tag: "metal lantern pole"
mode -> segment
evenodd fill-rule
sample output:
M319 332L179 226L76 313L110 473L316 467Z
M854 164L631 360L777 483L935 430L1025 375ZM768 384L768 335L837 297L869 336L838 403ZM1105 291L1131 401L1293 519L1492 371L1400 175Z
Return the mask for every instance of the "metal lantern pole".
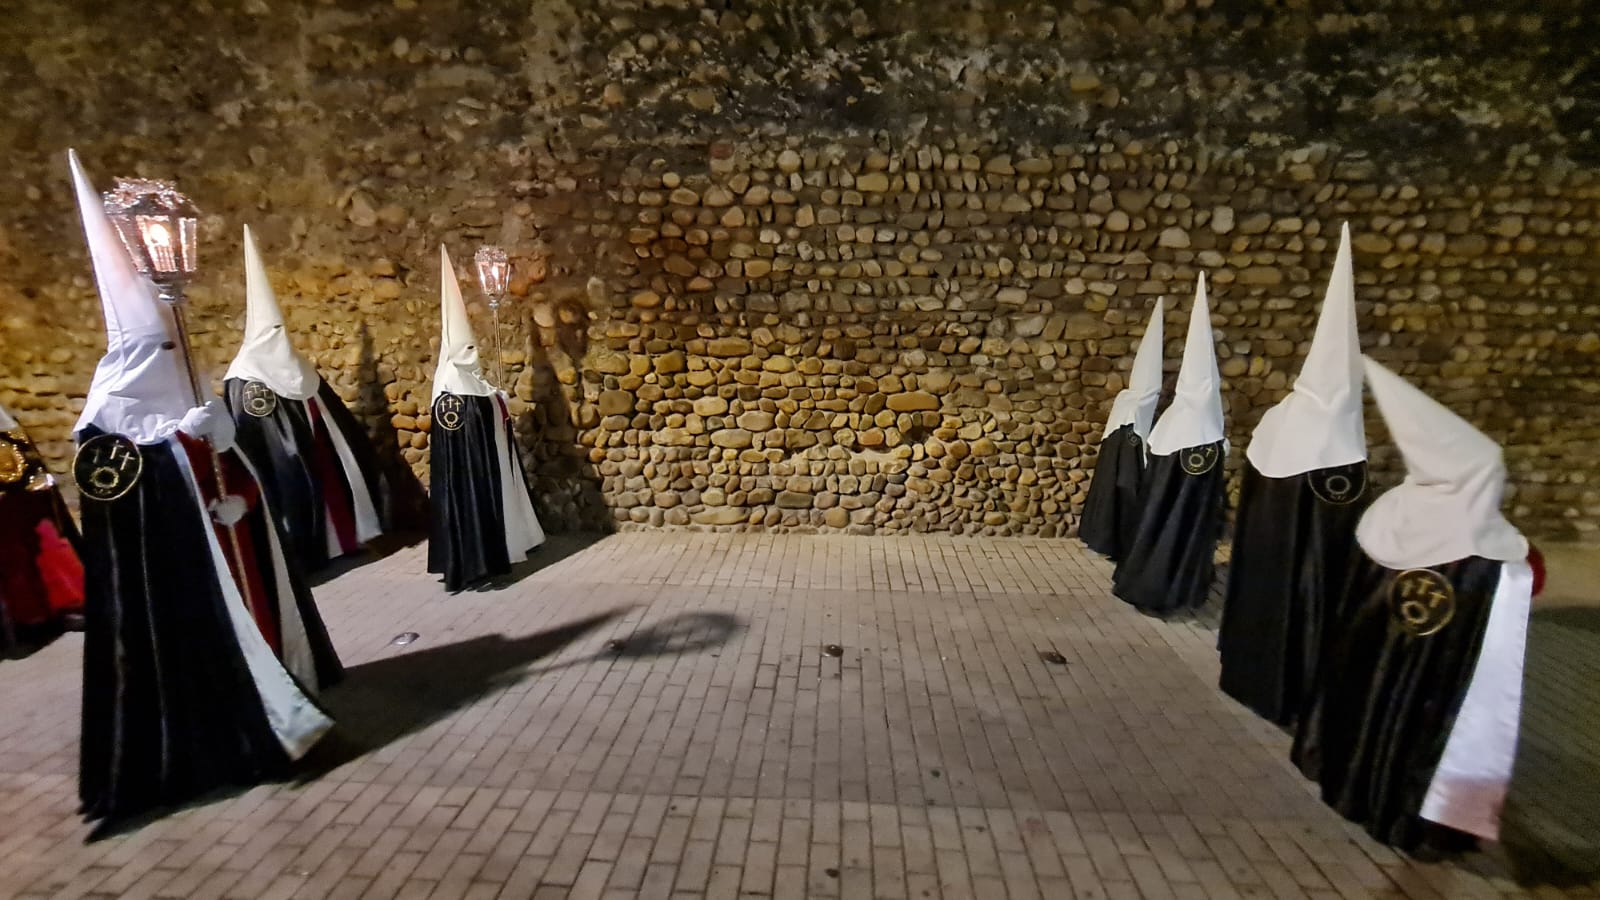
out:
M496 361L496 388L505 390L501 328L498 314L499 304L498 299L491 298L490 303L494 333L494 342Z
M487 245L480 248L474 255L480 287L486 295L492 313L496 367L496 387L505 391L501 330L498 312L509 286L511 268L507 251L497 246Z
M186 304L185 285L197 268L198 209L168 182L142 179L118 179L115 187L103 197L104 206L136 268L153 280L163 301L171 308L177 334L176 351L181 355L189 383L193 406L204 406L203 389L198 369L194 362L185 315ZM248 605L254 608L235 524L218 522L227 533L231 560L237 572L235 579ZM212 441L207 439L217 494L217 508L229 497L221 455Z

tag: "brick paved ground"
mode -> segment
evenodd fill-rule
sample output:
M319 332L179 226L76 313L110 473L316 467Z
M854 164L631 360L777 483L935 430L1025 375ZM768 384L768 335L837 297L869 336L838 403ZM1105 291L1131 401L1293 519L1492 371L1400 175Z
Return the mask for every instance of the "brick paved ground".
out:
M557 539L540 553L542 569L505 589L446 596L425 573L422 548L408 549L325 582L317 593L351 677L330 699L347 734L301 783L258 787L177 812L90 845L74 813L79 639L71 635L26 660L0 663L0 895L11 897L467 898L600 897L1487 897L1523 894L1498 862L1482 854L1445 863L1416 864L1375 845L1323 807L1286 761L1287 739L1218 694L1211 619L1167 623L1143 617L1107 595L1109 568L1068 541L663 534ZM1594 857L1596 830L1573 826L1590 813L1596 742L1572 735L1573 716L1600 717L1555 651L1537 651L1531 666L1530 732L1511 813L1518 830L1548 838L1568 858ZM1600 633L1589 618L1535 620L1535 640L1594 662ZM1533 896L1600 896L1593 886L1543 886ZM390 639L410 630L421 639L399 648ZM1055 649L1066 665L1040 659Z

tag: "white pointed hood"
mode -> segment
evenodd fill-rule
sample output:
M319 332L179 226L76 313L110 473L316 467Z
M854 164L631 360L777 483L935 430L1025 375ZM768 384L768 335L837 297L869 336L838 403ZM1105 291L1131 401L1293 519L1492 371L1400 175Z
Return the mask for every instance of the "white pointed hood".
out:
M1289 396L1266 412L1253 433L1246 455L1259 473L1271 478L1286 478L1318 469L1353 464L1367 459L1362 405L1362 363L1356 317L1348 223L1342 229L1341 240L1309 352Z
M1198 278L1196 295L1189 322L1174 398L1151 432L1148 444L1151 454L1168 455L1186 448L1214 443L1225 439L1224 422L1220 391L1220 378L1215 352L1204 273Z
M139 443L156 443L171 435L193 403L193 395L171 313L151 280L136 270L103 206L102 196L91 185L74 150L69 152L69 164L105 319L108 350L97 366L75 432L91 426L127 436Z
M244 226L244 245L246 284L246 320L242 344L225 377L263 382L276 394L294 400L303 401L315 395L320 385L320 377L315 367L295 350L287 333L284 319L250 228Z
M1376 362L1365 359L1366 379L1392 438L1402 454L1408 472L1403 482L1380 496L1364 514L1357 528L1358 542L1369 557L1389 569L1402 569L1440 565L1473 556L1506 561L1521 560L1527 557L1527 541L1500 513L1506 475L1499 445L1464 420Z
M438 361L433 383L432 399L436 400L445 392L468 396L489 396L497 391L483 376L477 347L455 271L445 248L441 244L441 297L442 327Z
M1133 424L1135 432L1142 441L1148 441L1161 391L1164 341L1164 297L1158 299L1135 355L1128 385L1115 398L1102 433L1106 437L1122 426Z

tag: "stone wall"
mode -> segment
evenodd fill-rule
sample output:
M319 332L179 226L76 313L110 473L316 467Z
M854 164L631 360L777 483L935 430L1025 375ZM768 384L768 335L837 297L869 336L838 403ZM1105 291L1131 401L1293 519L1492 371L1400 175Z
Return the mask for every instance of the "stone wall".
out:
M1284 395L1306 347L1342 220L1356 231L1357 287L1365 347L1506 444L1515 521L1535 535L1588 536L1600 528L1600 419L1589 411L1600 388L1600 146L1600 70L1584 3L1510 5L1487 17L1465 3L1347 3L1337 15L1240 3L1051 4L986 0L943 9L913 2L474 2L403 0L370 6L250 1L243 4L112 4L88 16L37 1L0 27L0 66L17 89L0 132L12 166L0 202L0 392L58 462L70 457L70 428L104 339L64 170L63 148L76 145L100 182L127 173L172 176L203 206L206 271L193 293L198 352L217 374L235 351L243 316L238 226L256 228L295 337L394 455L425 481L441 240L464 267L479 241L503 242L521 267L502 325L505 369L542 518L554 528L613 525L1067 534L1075 527L1101 426L1156 295L1169 297L1167 372L1175 373L1196 272L1210 276L1235 467L1260 412ZM1400 467L1371 412L1376 480L1391 484ZM488 310L473 304L481 344L493 346Z

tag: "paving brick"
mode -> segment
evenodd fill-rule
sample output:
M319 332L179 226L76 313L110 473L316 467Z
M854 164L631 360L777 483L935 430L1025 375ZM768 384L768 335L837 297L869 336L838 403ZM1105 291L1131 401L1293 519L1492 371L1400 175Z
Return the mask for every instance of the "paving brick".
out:
M678 874L675 885L677 890L702 892L706 889L712 868L715 852L715 844L711 841L690 841L686 846L678 868Z

